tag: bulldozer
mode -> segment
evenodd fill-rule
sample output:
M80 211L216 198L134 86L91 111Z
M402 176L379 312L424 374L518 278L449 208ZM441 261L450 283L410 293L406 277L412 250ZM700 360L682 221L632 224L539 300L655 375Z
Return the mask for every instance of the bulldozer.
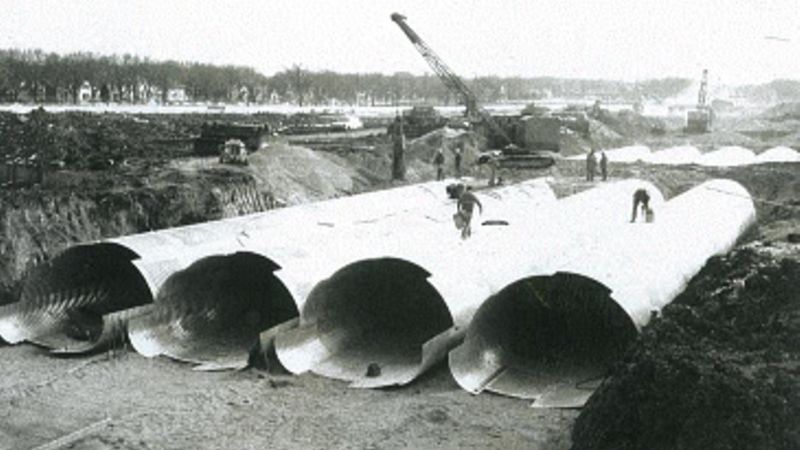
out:
M228 139L223 145L220 152L219 161L222 164L248 165L248 158L245 143L238 139Z

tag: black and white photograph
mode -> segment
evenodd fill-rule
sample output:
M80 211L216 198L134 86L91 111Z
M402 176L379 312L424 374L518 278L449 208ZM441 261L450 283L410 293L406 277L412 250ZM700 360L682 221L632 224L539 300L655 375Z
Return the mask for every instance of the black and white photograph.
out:
M340 0L5 0L0 3L0 450L164 450L269 449L800 450L800 5L794 0Z

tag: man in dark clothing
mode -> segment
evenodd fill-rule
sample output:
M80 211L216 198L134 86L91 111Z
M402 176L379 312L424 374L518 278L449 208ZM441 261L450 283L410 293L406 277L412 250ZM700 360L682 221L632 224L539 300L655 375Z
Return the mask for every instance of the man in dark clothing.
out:
M434 157L434 163L436 167L437 171L437 181L441 181L444 177L444 170L443 166L445 161L443 150L439 148L436 153Z
M587 155L586 162L586 181L593 181L594 179L595 169L596 165L595 150L591 149Z
M456 176L460 178L461 176L461 168L462 154L462 150L459 146L455 150L454 161Z
M471 187L468 186L458 199L457 206L457 215L459 215L463 221L462 233L461 236L463 240L471 236L471 220L475 204L477 205L481 214L482 214L482 204L475 195L471 191Z
M608 159L605 152L603 151L601 152L600 167L601 175L602 177L602 181L607 181L607 169Z
M635 191L633 198L633 207L631 223L635 222L637 215L637 211L639 206L641 205L645 216L649 210L649 203L650 197L645 188L640 188Z

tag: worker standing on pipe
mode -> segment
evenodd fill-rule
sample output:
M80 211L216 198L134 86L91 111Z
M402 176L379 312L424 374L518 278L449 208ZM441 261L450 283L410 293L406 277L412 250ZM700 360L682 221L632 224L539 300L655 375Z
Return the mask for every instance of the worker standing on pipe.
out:
M593 147L587 155L586 164L586 180L590 182L594 180L595 170L596 165L595 150Z
M637 211L640 205L641 205L645 217L648 222L653 220L647 218L652 217L652 211L649 207L649 203L650 197L646 189L641 188L636 190L633 196L633 209L632 214L631 223L635 222L637 215Z
M457 214L463 222L461 238L465 239L471 236L471 222L473 211L476 204L479 208L479 211L482 215L482 204L471 190L471 186L467 186L465 191L460 196L457 203Z

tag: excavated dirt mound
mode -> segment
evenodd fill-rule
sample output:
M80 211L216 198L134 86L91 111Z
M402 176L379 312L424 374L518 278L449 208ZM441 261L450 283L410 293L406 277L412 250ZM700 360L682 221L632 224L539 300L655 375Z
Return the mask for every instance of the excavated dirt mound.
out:
M247 166L229 165L220 164L217 157L195 157L175 159L168 166L182 173L191 173L199 171L224 168L228 171L250 176L256 181L258 188L262 191L272 193L279 202L286 205L294 205L352 194L364 191L372 185L377 175L370 175L356 169L342 158L328 152L317 152L305 147L288 145L282 142L273 142L269 146L249 155Z
M800 289L800 247L784 243L776 246L748 246L727 256L712 259L675 301L664 309L662 317L646 327L638 341L590 400L576 422L573 432L574 449L795 449L800 448Z
M436 178L436 169L433 162L436 151L441 148L445 158L444 168L447 176L455 176L455 150L459 147L462 151L462 175L470 173L471 168L475 165L482 148L486 148L485 141L475 133L462 130L455 130L447 127L430 132L407 143L406 163L407 169L406 180L416 182Z

